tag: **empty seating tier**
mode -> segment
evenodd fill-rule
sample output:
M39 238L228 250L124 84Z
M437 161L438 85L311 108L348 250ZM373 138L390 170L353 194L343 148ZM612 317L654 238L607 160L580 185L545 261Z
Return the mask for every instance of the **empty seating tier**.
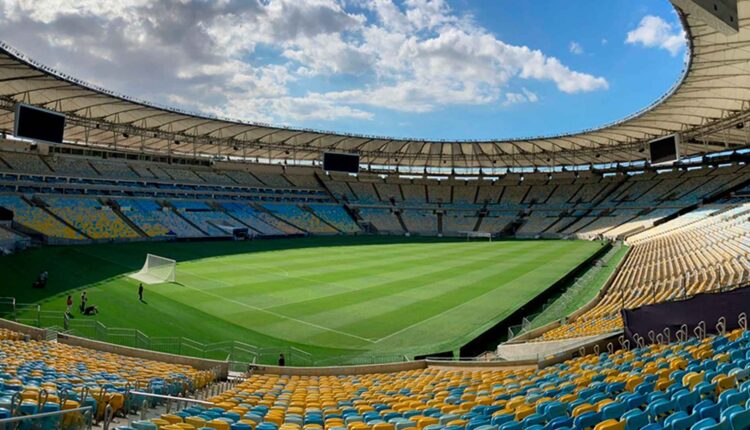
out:
M399 372L348 376L290 376L274 374L255 375L230 390L209 399L214 407L190 406L171 419L179 425L220 429L265 429L436 430L447 429L464 430L578 429L619 430L647 428L660 429L750 429L750 377L750 333L738 330L723 336L694 339L670 345L656 345L606 354L589 355L539 370L529 367L510 370L471 370L431 368Z
M715 291L728 287L739 286L750 281L750 202L738 206L718 207L697 211L638 234L628 240L631 250L624 263L597 305L572 322L545 333L540 339L547 340L598 334L622 328L619 311L624 308L636 308L644 305L689 297L699 293Z

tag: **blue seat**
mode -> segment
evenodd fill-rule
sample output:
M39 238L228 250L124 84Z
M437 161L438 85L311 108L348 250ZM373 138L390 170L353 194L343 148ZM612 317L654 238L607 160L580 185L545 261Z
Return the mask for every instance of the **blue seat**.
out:
M674 421L678 419L683 418L688 416L687 412L683 411L677 411L670 415L664 420L663 425L665 429L669 429Z
M715 383L709 383L702 381L695 386L694 391L697 391L701 397L703 399L707 398L714 399L716 398L716 389L717 387Z
M642 394L630 393L632 394L627 395L623 400L625 403L627 409L633 409L642 407L646 402L646 396Z
M624 414L620 419L625 420L626 424L626 430L637 430L649 424L648 415L644 412L639 409L631 409Z
M695 406L700 402L700 395L694 391L690 392L686 391L676 393L674 399L677 405L677 408L690 414Z
M522 430L522 424L516 421L511 421L503 424L499 426L498 430Z
M573 422L572 418L565 416L560 416L562 417L557 417L547 423L548 424L544 427L548 430L557 430L563 428L572 426Z
M607 421L605 420L612 419L619 420L626 411L624 403L618 402L613 402L602 407L601 412L602 417L602 421Z
M684 411L678 411L671 415L665 420L664 427L665 429L676 430L687 430L691 428L699 419L697 414L690 415Z
M157 430L157 425L149 421L132 421L131 426L137 430Z
M491 419L491 424L494 425L501 426L506 423L514 420L514 415L510 414L501 414L503 415L493 416ZM441 424L442 422L442 417L441 419Z
M745 409L739 412L733 413L729 415L729 419L732 430L746 430L750 429L750 410Z
M727 419L733 415L733 414L741 412L745 410L742 406L735 405L721 411L721 419L723 420Z
M224 412L222 416L223 417L232 420L232 422L236 422L240 420L241 416L240 414L232 412Z
M573 424L576 429L585 429L592 428L601 421L601 414L594 412L586 412L574 418Z
M647 394L653 392L653 391L655 387L655 383L651 382L644 382L635 387L635 391L641 394Z
M711 418L715 420L719 422L721 409L720 405L714 403L713 401L707 399L700 402L696 405L694 409L699 415L700 419Z
M748 400L748 392L741 392L734 389L729 390L725 391L719 396L719 402L721 406L725 409L731 406L736 405L744 405Z
M727 421L723 421L722 423L718 423L712 418L704 418L692 426L690 430L729 430L729 425Z
M566 415L566 406L562 402L556 401L549 402L544 406L543 414L546 420L550 421L555 418Z
M662 422L668 416L676 409L674 402L664 399L659 399L655 401L650 403L647 408L647 412L650 416L651 422Z
M522 424L523 428L527 428L533 426L533 425L542 424L546 421L543 415L536 413L535 413L526 417L522 420ZM466 430L472 430L470 429L466 428L468 429Z

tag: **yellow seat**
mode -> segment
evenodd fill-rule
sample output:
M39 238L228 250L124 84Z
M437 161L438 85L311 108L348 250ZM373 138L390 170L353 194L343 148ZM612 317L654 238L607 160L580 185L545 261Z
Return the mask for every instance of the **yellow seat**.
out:
M719 375L711 381L717 383L717 391L720 393L729 389L736 388L736 379L734 375L730 376L723 375Z
M697 384L703 381L703 373L689 372L683 376L682 381L683 386L689 387L687 388L692 391Z
M587 403L585 403L575 407L572 412L572 416L575 417L587 412L595 412L595 410L593 406Z
M172 424L182 423L183 421L182 417L174 415L168 414L161 414L161 419L165 420Z
M535 414L535 407L531 405L522 405L516 409L516 419L517 421L521 421L528 416L533 414L534 412Z
M189 417L185 418L185 423L189 424L197 428L200 428L205 427L206 421L206 420L200 417L195 416L193 417Z
M205 426L209 428L212 428L216 430L228 430L230 429L230 425L226 421L218 420L211 420L206 423Z
M170 424L169 421L167 421L163 419L158 418L154 418L150 420L153 423L161 430L162 429L166 426ZM224 430L226 429L221 429Z
M594 430L624 430L626 426L626 421L618 421L613 419L609 419L604 421L597 424L594 428Z

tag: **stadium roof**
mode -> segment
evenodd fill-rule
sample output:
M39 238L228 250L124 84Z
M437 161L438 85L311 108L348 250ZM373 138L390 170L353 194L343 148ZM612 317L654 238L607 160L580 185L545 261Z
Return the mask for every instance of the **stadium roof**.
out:
M81 145L177 156L240 157L248 159L320 160L322 151L359 153L363 163L374 165L428 167L539 167L633 161L645 159L644 144L657 137L677 132L683 133L682 155L694 155L744 147L750 142L750 124L743 126L750 118L750 0L739 0L740 33L726 36L694 17L678 10L688 37L690 53L682 79L665 95L649 107L618 122L594 129L571 134L523 139L479 141L433 141L347 134L306 129L285 128L196 114L141 101L100 88L57 72L26 57L9 46L0 43L0 129L11 134L15 103L29 103L66 113L68 118L65 139ZM643 79L648 79L648 71L644 70Z

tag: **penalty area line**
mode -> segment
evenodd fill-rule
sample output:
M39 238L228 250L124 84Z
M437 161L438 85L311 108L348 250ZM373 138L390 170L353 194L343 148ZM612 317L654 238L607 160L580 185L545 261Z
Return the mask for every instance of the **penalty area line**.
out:
M310 326L322 330L338 334L370 343L375 343L374 340L366 338L338 330L330 328L306 321L287 316L276 312L261 308L242 302L230 299L183 283L179 283L180 286L229 302L251 309L284 319L296 322L300 324ZM79 250L74 251L93 258L98 259L123 267L133 270L133 268L121 262ZM234 285L214 279L207 278L183 269L179 270L192 276L212 282L223 284L230 287L234 287Z
M260 312L308 326L364 341L370 343L375 343L374 340L320 325L285 315L246 303L232 299L198 288L185 284L181 284L186 288L205 294L223 301L232 303L244 307ZM191 276L218 283L223 284L230 287L234 287L234 285L218 280L210 279L186 270L182 269L181 272L187 273Z

